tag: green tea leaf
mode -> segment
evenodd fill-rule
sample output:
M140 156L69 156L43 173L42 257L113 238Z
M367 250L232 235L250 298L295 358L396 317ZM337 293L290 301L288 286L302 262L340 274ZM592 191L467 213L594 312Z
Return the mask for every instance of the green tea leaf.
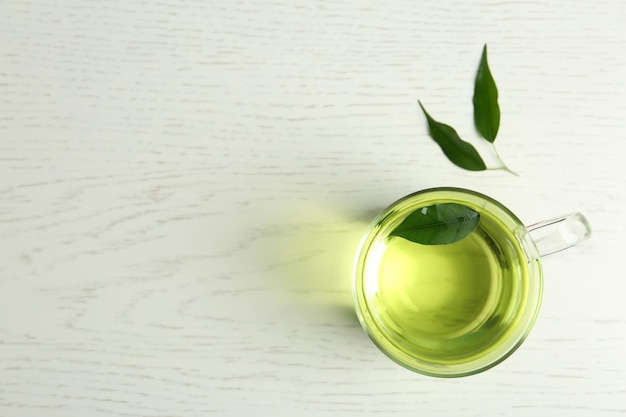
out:
M397 236L419 244L428 245L443 245L456 242L466 237L474 231L478 224L480 219L480 214L474 210L464 205L453 203L442 203L417 209L404 219L402 223L393 230L390 236Z
M449 160L458 166L467 170L478 171L486 170L486 165L474 147L470 143L463 141L452 127L436 121L428 114L420 101L418 102L427 120L430 136L440 147Z
M482 55L476 76L473 100L474 110L474 119L475 125L479 133L488 141L492 143L495 141L498 132L500 121L500 111L498 103L498 91L494 80L488 65L487 56L487 44L483 49Z

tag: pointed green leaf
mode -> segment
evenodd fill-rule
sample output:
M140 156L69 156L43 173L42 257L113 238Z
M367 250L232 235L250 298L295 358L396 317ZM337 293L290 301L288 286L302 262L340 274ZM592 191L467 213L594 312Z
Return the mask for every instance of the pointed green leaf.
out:
M488 65L487 56L487 45L485 45L483 51L475 81L475 86L473 99L474 109L474 117L475 125L479 133L488 141L492 143L495 141L498 131L500 123L500 111L498 103L498 91L494 80Z
M430 136L440 147L449 160L458 166L467 170L477 171L486 170L486 165L474 147L470 143L463 141L452 127L436 121L427 113L421 102L418 102L427 120Z
M389 236L397 236L419 244L430 245L443 245L456 242L466 237L474 231L478 224L480 219L480 214L474 210L464 205L453 203L443 203L420 208L408 215L392 232Z

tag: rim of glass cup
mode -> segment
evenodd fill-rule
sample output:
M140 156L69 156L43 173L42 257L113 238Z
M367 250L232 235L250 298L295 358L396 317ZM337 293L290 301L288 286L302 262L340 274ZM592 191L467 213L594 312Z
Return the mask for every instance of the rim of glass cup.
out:
M437 187L418 191L400 198L378 214L368 227L357 250L353 270L353 295L356 313L362 327L377 347L392 360L405 368L424 375L449 378L473 375L487 370L502 362L518 349L528 336L536 320L541 305L543 286L543 276L539 252L526 227L514 213L501 203L486 195L472 190L455 187ZM363 284L364 278L365 262L371 246L378 236L379 225L397 206L410 200L418 200L429 195L435 196L446 193L445 201L464 203L480 201L484 203L483 208L489 205L489 210L512 232L524 254L529 277L528 294L520 321L505 341L493 351L488 351L485 355L467 362L452 364L440 364L420 360L406 353L398 347L388 338L369 307Z

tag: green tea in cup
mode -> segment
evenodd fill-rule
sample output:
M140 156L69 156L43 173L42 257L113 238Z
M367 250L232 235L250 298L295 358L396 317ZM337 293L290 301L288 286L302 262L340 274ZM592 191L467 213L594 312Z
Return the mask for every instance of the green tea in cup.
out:
M454 377L475 374L496 365L517 349L527 336L538 314L542 292L541 257L573 245L590 236L590 228L584 217L577 213L537 224L528 228L506 207L485 195L458 188L437 188L414 193L394 203L374 220L361 243L356 260L353 287L357 314L362 325L376 345L392 359L408 369L431 376ZM420 222L419 217L424 213L449 206L462 209L448 218L434 217L434 224ZM466 218L465 213L473 214Z

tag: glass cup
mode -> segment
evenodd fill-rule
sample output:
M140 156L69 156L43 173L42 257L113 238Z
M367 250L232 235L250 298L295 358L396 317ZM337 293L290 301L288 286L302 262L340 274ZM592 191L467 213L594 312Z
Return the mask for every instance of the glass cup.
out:
M543 282L542 278L541 257L566 249L588 238L592 231L583 214L575 213L526 227L510 210L492 198L473 191L457 188L433 188L414 193L395 202L376 217L368 229L359 247L354 270L353 292L356 312L363 328L378 347L395 362L418 373L440 377L457 377L475 374L491 368L505 359L519 347L530 332L540 308ZM481 214L478 226L470 235L457 242L444 245L421 245L390 234L410 214L419 209L440 203L455 203L467 206Z

